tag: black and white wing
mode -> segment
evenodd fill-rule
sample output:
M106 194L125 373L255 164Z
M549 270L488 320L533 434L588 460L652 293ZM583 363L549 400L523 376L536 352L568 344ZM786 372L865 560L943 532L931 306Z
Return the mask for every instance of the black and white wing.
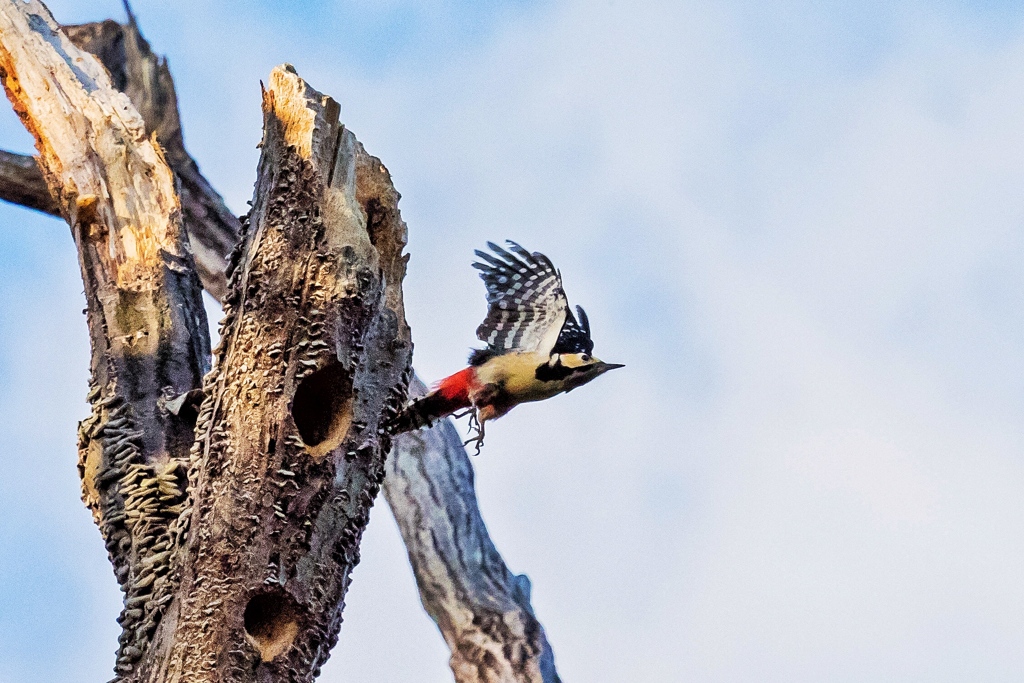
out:
M568 302L562 287L560 275L546 256L538 252L532 254L514 242L508 241L509 251L491 242L486 243L495 255L478 250L474 253L482 260L472 265L480 271L487 290L488 314L477 330L477 336L494 352L500 354L514 351L550 353L555 346L568 316Z

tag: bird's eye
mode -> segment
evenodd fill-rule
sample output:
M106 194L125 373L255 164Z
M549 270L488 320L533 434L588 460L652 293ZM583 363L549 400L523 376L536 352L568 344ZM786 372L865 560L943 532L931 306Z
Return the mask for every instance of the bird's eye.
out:
M580 359L584 362L588 362L592 359L591 358L588 354L582 354Z

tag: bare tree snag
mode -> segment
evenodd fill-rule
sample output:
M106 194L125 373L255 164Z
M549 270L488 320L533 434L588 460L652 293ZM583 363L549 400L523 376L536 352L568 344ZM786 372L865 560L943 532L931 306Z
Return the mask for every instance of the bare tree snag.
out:
M384 492L394 512L415 573L423 605L439 627L452 653L450 663L457 683L559 683L552 651L530 604L530 580L524 575L514 575L507 567L489 537L476 502L473 471L460 436L449 419L431 428L397 435L387 465ZM410 387L410 395L422 396L427 389L417 378Z
M410 370L411 340L402 312L405 223L365 215L355 197L356 141L338 120L340 109L336 102L310 88L289 66L273 70L264 97L264 136L252 211L232 270L216 367L206 386L189 473L190 507L183 513L179 532L186 541L174 563L181 582L149 652L133 678L142 681L312 681L337 638L350 571L358 561L358 543L382 480L390 439L382 425L403 406Z
M181 511L184 498L184 466L194 437L190 420L167 409L168 400L198 388L209 360L209 342L200 287L182 228L174 178L158 145L146 135L143 122L124 94L113 88L106 72L93 56L76 48L59 30L46 8L36 1L4 0L0 4L0 76L14 108L36 140L41 170L58 208L71 227L79 251L92 347L91 416L80 425L79 444L83 496L104 538L118 580L126 594L119 667L130 667L159 619L162 604L154 597L168 582L166 559L171 549L170 525Z
M458 681L557 681L551 651L529 605L528 579L511 575L488 537L476 504L471 465L452 424L447 420L432 430L398 437L385 477L385 492L404 536L424 604L452 649L452 666ZM182 436L161 469L149 462L143 448L162 427L135 419L152 397L142 392L139 407L118 397L103 405L107 397L95 389L89 395L102 406L82 425L83 491L97 516L105 509L95 502L98 490L107 504L107 520L99 519L120 581L128 593L121 621L125 627L118 659L118 672L140 680L167 666L185 587L176 587L182 568L180 558L190 512L170 531L168 525L183 507L185 462L198 400L198 379L207 364L205 327L174 332L179 340L187 337L195 348L163 359L164 365L184 364L189 378L170 382L156 399L156 419L169 422ZM111 21L63 28L75 45L97 55L109 73L114 88L126 92L143 117L147 134L155 134L179 183L182 214L203 284L219 301L227 295L226 263L241 226L184 149L173 83L165 62L155 57L132 18L123 26ZM397 207L399 197L383 164L344 132L355 159L355 198L366 217L366 230L379 255L386 284L402 281L404 229ZM34 158L0 151L0 198L57 215L61 213ZM89 448L106 443L118 462L98 473L88 462ZM94 345L105 343L104 319L90 314L95 366L104 352ZM383 303L403 321L400 288L387 285ZM176 596L156 647L149 645L156 624ZM100 281L85 277L90 309L99 296ZM46 132L52 123L48 117L33 124ZM274 353L265 342L264 353L281 361L284 354ZM164 293L170 303L177 300L176 290ZM82 251L83 275L89 253ZM38 6L25 12L39 15ZM130 413L131 426L121 418ZM283 483L290 492L296 485Z

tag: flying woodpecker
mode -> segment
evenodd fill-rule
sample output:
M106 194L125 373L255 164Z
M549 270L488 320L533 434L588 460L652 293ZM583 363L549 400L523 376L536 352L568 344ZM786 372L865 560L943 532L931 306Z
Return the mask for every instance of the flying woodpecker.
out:
M468 367L440 381L429 394L409 404L397 418L393 431L397 433L430 425L437 419L463 411L458 417L468 414L476 435L465 443L475 443L478 454L483 444L485 423L503 416L520 403L543 400L583 385L610 370L624 366L603 362L592 355L593 345L588 318L582 307L577 306L578 320L570 310L559 272L543 253L528 251L515 242L507 241L508 250L490 242L486 244L493 254L478 250L474 252L480 260L474 263L487 289L488 314L477 330L477 336L487 348L471 350Z

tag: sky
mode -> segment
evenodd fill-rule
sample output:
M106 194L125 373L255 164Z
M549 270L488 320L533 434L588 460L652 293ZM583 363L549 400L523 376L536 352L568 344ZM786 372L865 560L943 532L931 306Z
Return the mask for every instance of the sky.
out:
M260 135L259 82L282 61L342 104L342 119L393 174L409 230L410 264L404 290L419 374L433 381L460 368L485 310L482 286L470 265L473 249L508 237L547 254L561 270L568 296L590 313L598 357L628 366L570 395L520 408L488 428L487 447L474 462L480 504L493 539L513 571L531 576L535 611L546 629L564 681L1020 681L1024 671L1024 133L1024 6L1008 2L621 1L489 0L169 3L139 0L133 5L145 35L176 76L187 147L235 212L251 198ZM86 415L88 346L75 253L66 225L25 209L0 208L0 683L104 681L112 669L120 598L97 532L78 496L75 422ZM450 682L446 647L422 609L394 521L379 500L365 537L338 644L321 681ZM51 10L65 24L124 15L115 0L53 0ZM32 143L9 110L0 114L0 147L28 152Z

